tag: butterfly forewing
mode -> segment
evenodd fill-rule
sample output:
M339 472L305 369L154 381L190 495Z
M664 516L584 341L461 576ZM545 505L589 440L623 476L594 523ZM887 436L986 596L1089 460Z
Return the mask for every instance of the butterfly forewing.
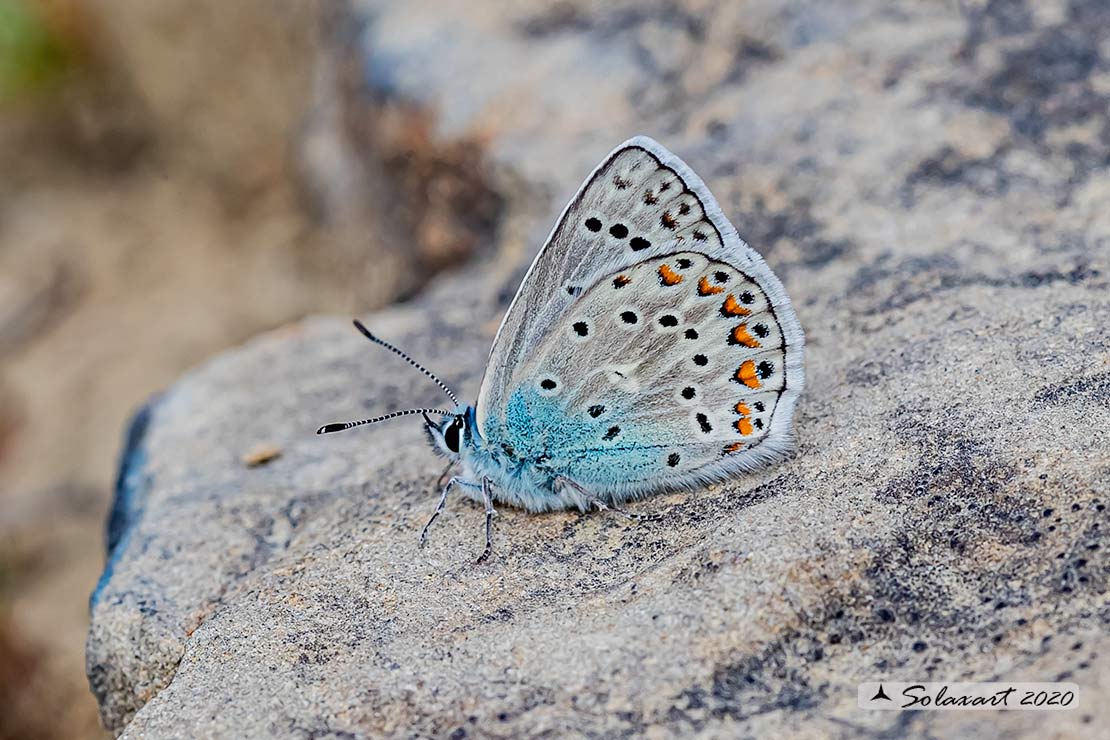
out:
M638 137L608 156L570 203L529 272L498 333L477 403L478 427L494 444L505 444L600 493L635 495L697 481L715 480L778 456L788 445L791 412L802 385L802 333L780 283L759 256L740 240L703 184L682 162L651 140Z

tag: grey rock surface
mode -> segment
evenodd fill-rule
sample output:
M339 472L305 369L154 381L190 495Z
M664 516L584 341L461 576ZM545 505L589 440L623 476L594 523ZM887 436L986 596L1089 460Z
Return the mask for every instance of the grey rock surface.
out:
M668 2L457 4L364 2L350 6L346 53L363 63L369 98L397 102L433 118L435 140L482 146L488 183L505 201L486 255L405 305L365 318L376 331L424 359L467 397L475 393L497 321L554 216L600 156L634 132L655 136L700 172L740 231L784 280L808 336L808 388L797 413L798 453L787 463L722 487L660 497L632 507L659 520L633 524L616 516L500 511L492 561L475 567L483 518L479 507L456 499L418 550L440 468L415 422L319 438L311 433L319 423L441 401L435 387L356 335L345 318L317 318L262 337L191 372L139 415L124 453L108 566L93 600L87 669L107 726L127 737L536 736L540 735L998 737L1090 737L1110 724L1110 609L1106 504L1110 494L1110 121L1110 17L1103 2L950 4L867 2ZM869 713L855 708L856 683L873 680L1072 680L1081 687L1080 708L1071 712ZM280 447L281 457L249 469L241 458L259 444Z

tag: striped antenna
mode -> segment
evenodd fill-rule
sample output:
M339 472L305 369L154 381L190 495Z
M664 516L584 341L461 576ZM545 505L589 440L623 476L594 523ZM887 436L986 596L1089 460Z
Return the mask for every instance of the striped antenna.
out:
M458 405L459 401L453 392L435 375L398 348L372 334L358 319L354 319L353 322L355 327L369 340L385 348L399 356L428 377L439 386L454 403Z
M416 414L420 414L435 413L444 416L452 416L454 412L438 409L425 409L421 408L398 411L372 418L348 422L332 423L322 426L317 430L316 434L320 435L342 431L364 425L368 425L395 418Z

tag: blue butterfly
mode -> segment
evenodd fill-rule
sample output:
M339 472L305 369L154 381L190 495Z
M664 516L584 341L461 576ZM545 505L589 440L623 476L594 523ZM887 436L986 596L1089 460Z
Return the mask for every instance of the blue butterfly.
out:
M641 135L622 144L603 160L568 204L525 277L497 333L475 406L463 405L445 384L407 355L354 322L364 336L398 354L435 381L457 406L453 410L411 409L360 421L324 425L318 435L412 414L423 414L432 447L463 470L444 484L437 508L420 536L422 543L453 487L486 506L486 544L479 563L489 557L494 500L535 512L572 508L606 508L661 492L701 488L782 459L792 445L792 414L804 384L803 333L782 284L759 255L742 241L705 185L684 162L656 142Z

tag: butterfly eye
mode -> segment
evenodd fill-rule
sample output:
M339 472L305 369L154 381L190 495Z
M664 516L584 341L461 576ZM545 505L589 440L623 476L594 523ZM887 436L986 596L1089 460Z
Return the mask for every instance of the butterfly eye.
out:
M449 425L444 434L444 441L448 449L454 453L458 453L460 449L461 435L463 427L463 421L461 417L456 416L452 423Z

